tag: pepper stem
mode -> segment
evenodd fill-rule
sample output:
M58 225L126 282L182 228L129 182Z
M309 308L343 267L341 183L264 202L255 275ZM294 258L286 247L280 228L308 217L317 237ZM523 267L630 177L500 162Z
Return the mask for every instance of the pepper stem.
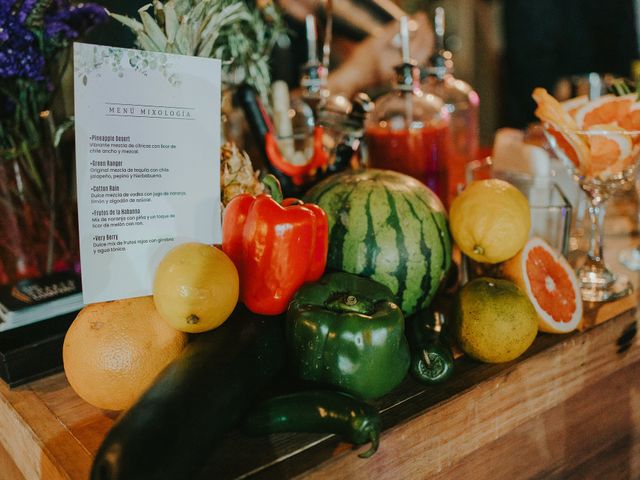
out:
M345 302L347 305L352 306L357 304L358 302L358 298L352 295L348 295L345 301Z
M358 455L361 458L368 458L372 456L377 450L379 446L379 435L376 429L372 428L369 432L369 438L371 442L371 447L366 451Z
M281 185L277 178L272 174L268 174L263 177L262 182L264 186L268 189L270 195L276 202L280 204L283 199L283 195Z
M427 368L430 368L431 366L431 362L429 358L429 355L427 351L423 349L422 352L422 356Z
M367 299L359 298L354 295L346 293L339 293L331 298L326 304L329 309L340 312L350 312L368 315L374 310L374 306L372 302Z

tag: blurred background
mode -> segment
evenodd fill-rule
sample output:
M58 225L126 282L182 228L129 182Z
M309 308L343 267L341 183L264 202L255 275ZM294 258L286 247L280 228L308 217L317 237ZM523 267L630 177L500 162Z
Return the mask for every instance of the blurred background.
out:
M452 52L455 63L455 76L471 84L480 95L480 145L490 146L496 129L505 126L523 128L533 120L534 105L530 95L535 85L553 90L559 79L591 72L604 72L633 77L633 65L638 57L638 35L636 26L638 15L638 2L631 0L610 0L606 2L594 0L447 0L443 1L421 0L333 0L336 17L332 66L340 65L368 35L382 35L386 23L401 16L403 11L412 14L425 11L431 23L436 7L444 7L446 14L445 48ZM324 2L320 0L277 0L278 4L287 12L288 36L279 40L272 64L275 79L285 79L293 86L299 79L299 67L305 60L304 14L312 12L322 19ZM112 20L94 31L89 41L117 46L132 46L134 40L129 30ZM111 11L136 17L136 11L147 0L103 0L103 4Z

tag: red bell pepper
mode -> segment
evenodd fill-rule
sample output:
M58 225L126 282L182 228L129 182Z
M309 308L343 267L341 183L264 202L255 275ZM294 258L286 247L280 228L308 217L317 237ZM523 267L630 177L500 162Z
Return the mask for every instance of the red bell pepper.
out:
M306 204L296 199L283 199L279 183L273 175L267 175L263 181L271 191L271 195L264 194L256 196L242 194L232 199L225 209L223 221L223 232L222 249L235 263L240 279L240 300L254 313L269 315L284 313L295 292L305 283L318 280L325 271L328 247L328 222L325 212L315 204Z

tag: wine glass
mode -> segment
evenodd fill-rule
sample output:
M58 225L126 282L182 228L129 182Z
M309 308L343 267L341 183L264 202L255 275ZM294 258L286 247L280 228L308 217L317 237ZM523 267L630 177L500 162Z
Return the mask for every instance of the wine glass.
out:
M616 276L604 263L603 246L605 206L609 197L634 182L640 151L640 131L631 131L618 128L594 128L584 131L563 131L556 125L545 123L544 130L551 147L570 169L574 179L585 193L588 201L588 213L591 225L588 252L584 262L576 271L581 284L581 291L584 301L599 302L609 301L632 293L632 286L628 279L622 275ZM578 143L580 148L575 148Z

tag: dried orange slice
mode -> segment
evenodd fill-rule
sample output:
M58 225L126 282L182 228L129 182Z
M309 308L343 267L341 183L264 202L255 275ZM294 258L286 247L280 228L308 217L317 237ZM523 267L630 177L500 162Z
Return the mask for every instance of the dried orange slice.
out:
M577 130L578 126L573 118L563 107L560 103L543 88L538 87L533 90L532 97L537 104L537 108L535 114L541 121L551 123L557 126L560 130L571 131Z
M619 124L627 114L632 104L635 102L636 94L623 95L625 96L606 95L594 100L588 102L577 109L575 113L575 121L580 128L585 129L594 125L603 124Z
M539 329L544 332L553 333L567 333L576 329L581 322L583 311L582 301L578 279L571 267L564 257L538 236L528 240L522 250L514 257L503 264L503 275L518 285L526 293L533 305L539 317Z

